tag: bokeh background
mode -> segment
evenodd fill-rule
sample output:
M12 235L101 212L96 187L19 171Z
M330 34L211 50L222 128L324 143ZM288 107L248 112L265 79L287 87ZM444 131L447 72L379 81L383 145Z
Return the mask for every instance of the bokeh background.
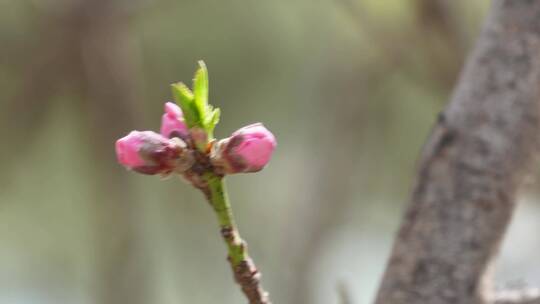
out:
M210 71L210 101L223 110L216 136L223 137L245 124L261 121L277 135L279 146L269 167L258 174L232 176L227 180L237 220L275 304L371 303L413 180L417 156L433 122L448 99L466 55L473 45L489 1L443 0L380 0L266 1L242 0L0 0L0 304L110 304L245 303L242 295L233 282L214 216L201 194L175 177L167 180L130 173L115 162L114 141L131 130L158 129L164 101L170 100L170 82L190 81L198 59L205 59ZM540 248L540 214L534 180L528 185L495 269L498 284L540 284L537 253Z

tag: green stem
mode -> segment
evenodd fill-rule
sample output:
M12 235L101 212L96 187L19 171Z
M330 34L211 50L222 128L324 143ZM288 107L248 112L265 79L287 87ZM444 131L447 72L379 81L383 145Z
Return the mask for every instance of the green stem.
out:
M210 203L216 213L221 230L221 234L228 248L228 258L236 281L241 287L250 304L271 304L268 295L261 286L260 280L261 274L257 269L253 261L248 255L246 243L241 238L235 224L231 208L223 181L223 177L217 175L211 172L204 174L203 178L207 182L208 188L203 190L207 196Z
M229 257L233 267L237 266L241 262L247 258L247 251L245 247L244 242L240 237L235 223L227 193L224 185L223 178L211 173L209 173L205 176L208 183L210 194L210 202L218 218L218 220L223 236L228 248Z

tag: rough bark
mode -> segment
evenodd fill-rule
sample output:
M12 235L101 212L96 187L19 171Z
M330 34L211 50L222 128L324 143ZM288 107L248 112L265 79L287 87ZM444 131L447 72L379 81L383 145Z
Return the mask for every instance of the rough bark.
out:
M483 283L487 267L497 251L514 209L516 192L538 148L540 101L540 0L495 0L475 48L468 61L449 104L440 115L421 157L417 179L407 211L399 232L376 299L377 304L425 304L487 303L490 296ZM517 301L521 303L538 303L534 302Z

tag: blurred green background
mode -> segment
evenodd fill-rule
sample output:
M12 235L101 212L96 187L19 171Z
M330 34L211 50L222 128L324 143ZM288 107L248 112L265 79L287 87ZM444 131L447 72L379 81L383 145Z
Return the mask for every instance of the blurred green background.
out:
M113 142L133 129L158 129L164 102L170 100L170 82L191 80L198 59L206 60L210 73L210 102L222 109L222 120L215 133L222 138L243 125L261 120L276 135L279 145L269 167L258 174L231 176L227 181L238 223L275 304L369 303L373 297L412 183L417 156L435 118L447 100L488 8L488 1L442 0L211 1L129 0L0 0L0 135L2 139L0 183L0 302L14 304L110 304L245 303L242 295L233 282L214 215L200 193L176 178L162 179L134 174L117 165ZM496 271L499 284L540 283L540 272L529 264L540 248L538 210L534 188L529 186L507 239Z

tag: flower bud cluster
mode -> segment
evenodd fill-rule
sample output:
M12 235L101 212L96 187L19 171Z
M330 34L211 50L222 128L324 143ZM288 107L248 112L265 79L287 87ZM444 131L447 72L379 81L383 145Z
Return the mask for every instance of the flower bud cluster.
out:
M140 173L152 175L156 174L167 175L174 172L189 176L200 175L207 169L219 174L227 174L257 172L263 169L270 160L276 145L276 140L272 133L260 123L249 125L234 132L230 137L217 141L211 142L207 151L201 152L196 148L194 143L197 139L207 134L200 134L201 128L189 129L184 120L182 110L175 104L169 101L165 106L165 111L161 123L160 134L150 131L133 131L116 142L116 153L119 162L127 168Z

